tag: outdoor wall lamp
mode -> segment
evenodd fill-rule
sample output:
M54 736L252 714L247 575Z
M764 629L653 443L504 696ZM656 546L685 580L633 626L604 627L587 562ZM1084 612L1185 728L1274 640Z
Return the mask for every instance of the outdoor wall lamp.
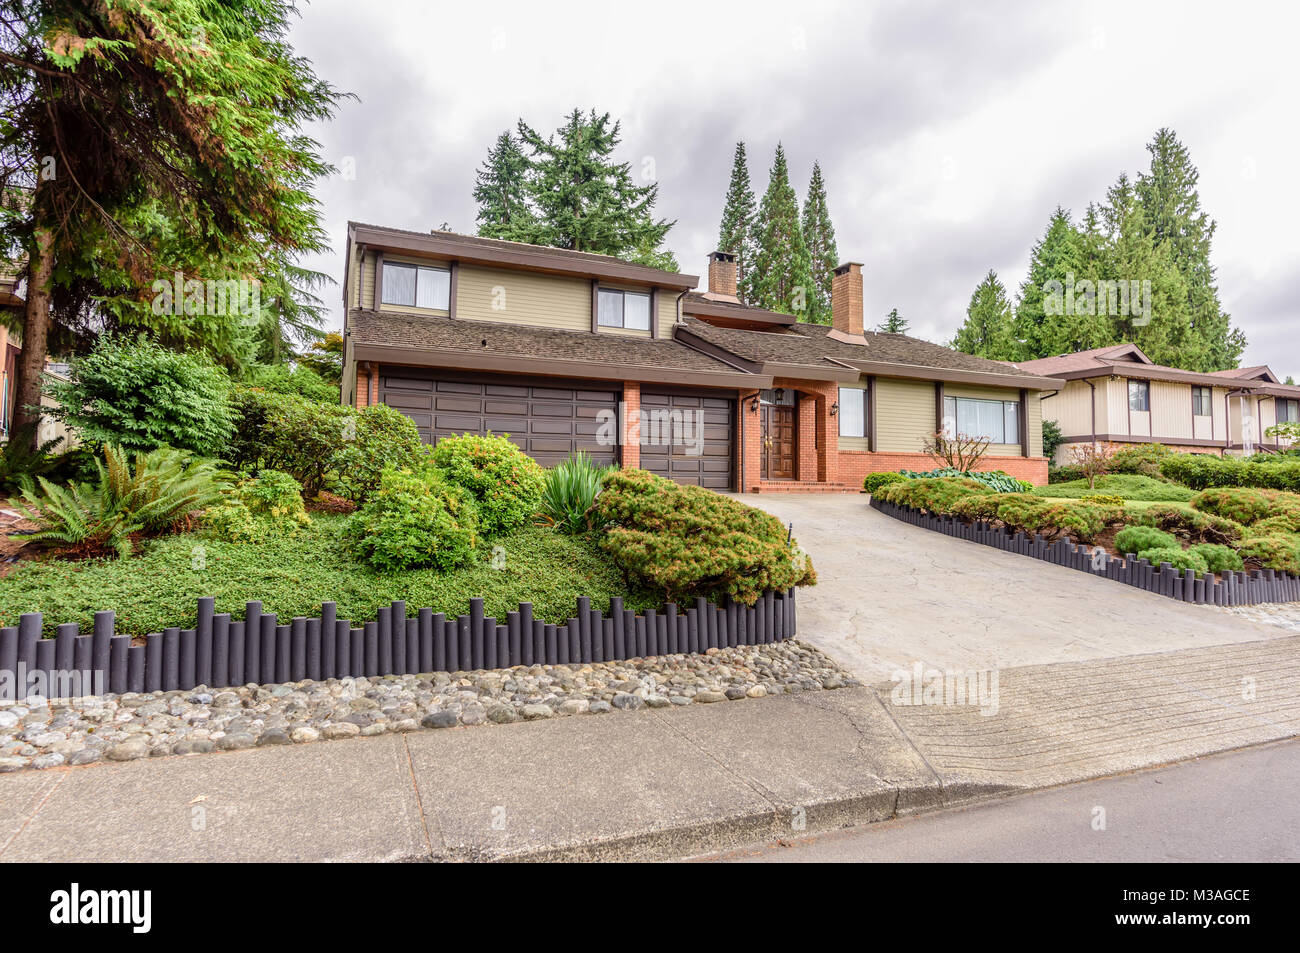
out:
M782 403L784 396L784 388L776 388L774 392L774 399L776 403Z
M831 417L835 417L837 415L839 407L839 401L834 401L829 409L829 413Z
M750 402L750 408L749 408L751 412L757 412L759 408L760 400L758 395L754 395Z

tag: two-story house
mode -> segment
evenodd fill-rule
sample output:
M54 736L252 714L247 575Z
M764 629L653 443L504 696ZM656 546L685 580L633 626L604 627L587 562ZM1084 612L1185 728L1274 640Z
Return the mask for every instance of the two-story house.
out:
M423 233L351 223L348 234L343 292L346 312L343 400L358 407L384 402L410 416L428 442L461 432L505 434L543 464L552 464L582 448L601 462L642 467L682 482L739 491L858 489L866 472L934 466L922 445L941 429L986 437L992 445L985 465L1042 484L1048 475L1041 445L1041 397L1065 386L1062 380L963 354L913 337L864 331L862 269L856 262L841 265L833 277L833 326L797 322L794 317L746 306L738 299L735 256L716 251L709 258L707 291L696 293L697 277L628 263L611 257L435 231Z
M1065 439L1056 462L1068 462L1071 445L1090 442L1133 443L1161 443L1181 451L1223 454L1237 454L1280 449L1282 442L1266 433L1275 423L1300 420L1300 387L1284 384L1265 366L1201 373L1154 364L1135 344L1123 344L1013 364L1020 370L1066 380L1061 392L1043 401L1044 417L1058 423Z

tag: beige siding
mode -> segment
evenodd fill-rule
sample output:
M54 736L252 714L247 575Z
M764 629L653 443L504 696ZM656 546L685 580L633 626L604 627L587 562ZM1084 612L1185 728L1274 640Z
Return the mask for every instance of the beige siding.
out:
M935 385L931 382L884 378L878 378L876 400L878 418L876 423L877 449L881 452L921 452L924 442L936 432L935 405Z
M522 325L591 331L591 301L590 282L584 279L463 265L459 270L456 315L457 319L494 321Z
M1042 428L1043 410L1040 391L1030 391L1028 395L1028 411L1027 415L1028 421L1029 453L1030 457L1041 457L1043 453Z
M1108 414L1104 418L1099 414L1099 424L1105 421L1105 430L1099 428L1099 432L1114 434L1129 434L1128 388L1127 379L1122 378L1105 382ZM1099 388L1103 385L1099 382Z
M1093 390L1084 380L1069 381L1060 392L1041 401L1041 413L1043 418L1057 423L1065 437L1087 436L1093 433L1093 404L1096 403L1096 419L1100 432L1105 432L1107 393L1104 384Z
M661 338L670 338L673 333L673 327L676 323L677 319L678 298L679 292L661 289L659 293L658 313L659 327L659 334Z

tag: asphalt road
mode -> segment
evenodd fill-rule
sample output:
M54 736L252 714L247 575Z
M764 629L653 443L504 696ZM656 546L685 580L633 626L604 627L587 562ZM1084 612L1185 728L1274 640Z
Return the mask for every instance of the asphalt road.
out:
M788 846L770 844L709 858L729 862L1269 862L1300 860L1300 800L1294 796L1300 785L1300 741L1291 741L1208 757L1162 768L1042 791L974 806L898 820L788 842Z

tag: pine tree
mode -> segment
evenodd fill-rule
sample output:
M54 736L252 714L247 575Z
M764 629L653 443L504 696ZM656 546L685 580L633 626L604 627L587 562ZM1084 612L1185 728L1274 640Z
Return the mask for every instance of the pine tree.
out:
M902 334L906 334L909 329L909 322L900 315L897 308L893 308L886 317L884 321L876 327L876 331L881 333Z
M748 303L769 310L803 316L807 314L812 288L811 260L803 236L797 197L789 182L788 169L783 147L778 143L770 174L768 187L761 202L755 225L756 240L758 245Z
M717 246L718 250L734 254L737 260L738 278L738 295L746 301L750 275L756 255L753 227L756 215L756 202L752 189L744 142L738 142L735 149L731 177L724 205Z
M479 236L515 241L529 242L536 228L536 223L527 199L527 180L530 167L529 160L512 134L507 130L499 136L482 166L477 172L473 198L478 204L477 222Z
M658 191L658 183L642 186L634 184L630 164L615 162L612 156L621 139L619 122L611 122L610 113L598 115L593 108L586 116L576 107L554 135L544 138L520 119L518 126L519 138L530 153L531 171L528 178L528 194L537 219L532 242L567 249L615 256L630 260L671 260L671 254L661 247L674 222L652 217Z
M974 290L968 305L966 321L957 332L951 346L962 352L995 360L1016 360L1021 356L1014 335L1014 318L1012 306L1005 288L992 268Z
M1059 207L1053 212L1043 236L1032 248L1028 274L1021 286L1015 317L1015 338L1024 343L1026 359L1059 354L1061 350L1052 350L1060 336L1061 315L1055 314L1055 300L1046 289L1050 282L1065 283L1068 274L1081 274L1083 265L1082 252L1083 237L1071 221L1069 213Z
M809 321L821 324L831 324L831 291L833 274L838 262L834 228L829 213L825 186L819 164L815 161L802 214L802 229L810 260L813 290L809 298Z

